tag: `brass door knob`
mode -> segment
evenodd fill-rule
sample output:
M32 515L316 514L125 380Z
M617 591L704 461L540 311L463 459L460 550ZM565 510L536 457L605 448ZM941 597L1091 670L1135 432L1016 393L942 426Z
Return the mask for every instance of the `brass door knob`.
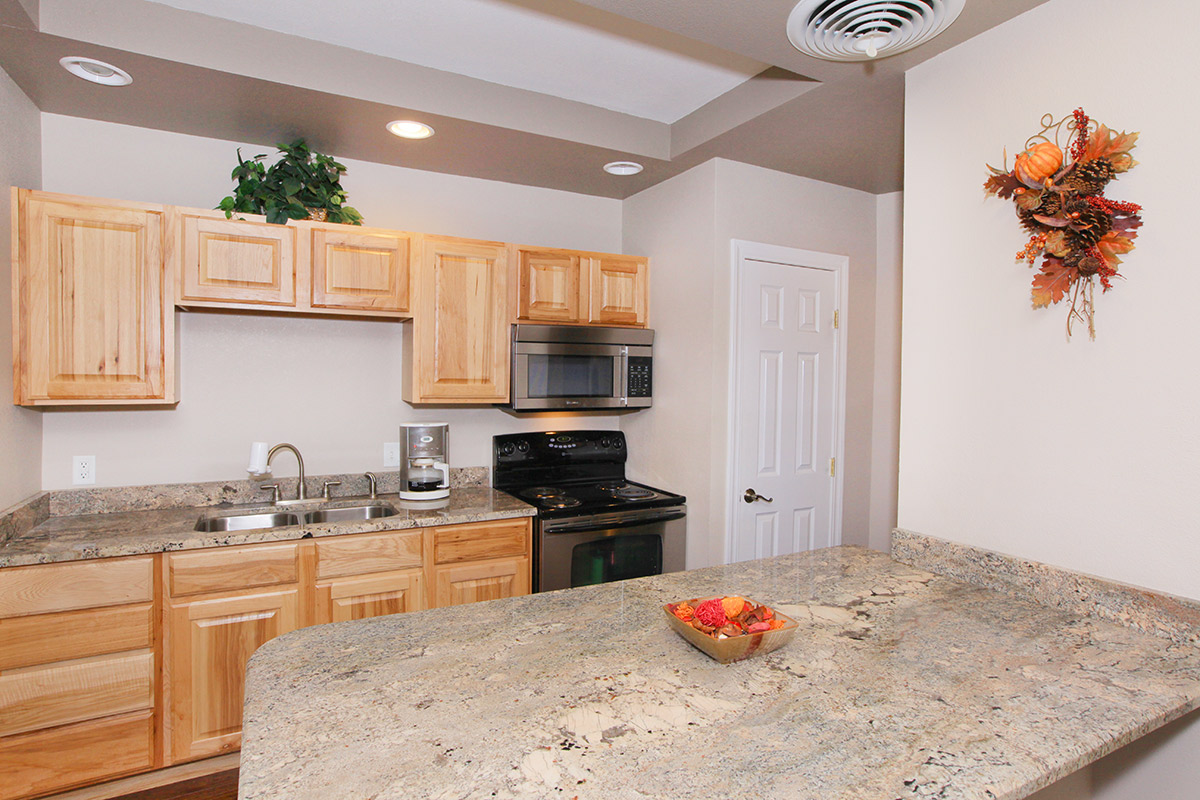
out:
M752 488L748 488L745 492L743 496L744 501L749 504L758 501L763 501L768 503L773 502L773 498L760 495Z

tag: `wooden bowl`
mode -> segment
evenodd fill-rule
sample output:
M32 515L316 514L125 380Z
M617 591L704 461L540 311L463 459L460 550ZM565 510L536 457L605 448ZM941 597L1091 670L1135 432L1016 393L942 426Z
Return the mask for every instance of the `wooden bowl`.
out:
M676 632L691 644L719 663L727 664L770 652L786 645L794 636L799 623L774 609L774 618L785 622L783 628L721 639L708 635L676 617L669 608L676 603L662 606L669 624ZM694 606L710 598L686 601Z

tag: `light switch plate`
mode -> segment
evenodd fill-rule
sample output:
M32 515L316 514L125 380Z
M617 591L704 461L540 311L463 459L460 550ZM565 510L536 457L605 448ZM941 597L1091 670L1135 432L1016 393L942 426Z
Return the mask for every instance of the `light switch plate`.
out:
M396 467L400 466L400 442L385 442L383 449L383 466L388 467Z
M96 458L93 454L84 456L73 456L72 465L72 481L73 485L88 485L95 484L96 480Z

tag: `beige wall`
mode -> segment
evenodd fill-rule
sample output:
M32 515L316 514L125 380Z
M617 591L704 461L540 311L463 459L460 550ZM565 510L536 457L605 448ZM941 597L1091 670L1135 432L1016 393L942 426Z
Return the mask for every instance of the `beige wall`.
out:
M715 418L713 397L726 367L714 355L715 340L714 309L718 304L714 280L716 161L710 161L624 200L624 244L628 251L650 255L651 314L656 333L655 348L654 407L622 419L621 424L631 448L642 454L629 470L630 477L686 495L688 503L688 568L724 563L724 521L712 496L712 480L717 468L724 422Z
M292 441L302 450L310 473L382 469L382 443L396 440L400 421L441 420L451 422L451 462L454 467L491 464L491 435L508 431L582 427L617 428L616 416L515 416L495 408L415 409L400 399L402 327L399 323L195 312L178 314L182 400L176 409L123 411L59 411L45 413L42 480L45 489L67 488L72 455L96 455L98 485L112 485L230 479L243 475L251 440ZM345 183L352 203L372 225L480 238L620 252L621 201L347 160ZM47 114L42 117L43 179L46 190L202 207L212 207L230 190L229 173L235 163L236 143ZM280 458L278 475L295 474L290 459ZM245 157L271 149L241 144Z
M902 266L902 218L903 194L899 192L877 196L876 231L877 236L874 377L872 423L871 486L869 547L882 550L889 550L891 532L896 524L900 413L901 306Z
M1112 0L1054 0L910 70L906 80L903 351L899 526L1185 596L1200 599L1200 538L1196 534L1195 486L1200 482L1200 428L1195 399L1200 386L1200 339L1193 324L1200 283L1192 241L1193 152L1200 110L1190 98L1200 55L1163 34L1200 26L1200 6L1160 0L1131 4ZM1078 106L1117 129L1142 131L1135 169L1112 183L1109 195L1145 205L1145 226L1113 292L1096 296L1097 341L1064 339L1066 308L1030 309L1030 271L1012 258L1024 242L1010 203L983 197L984 163L998 164L1006 147L1011 158L1048 111L1060 117ZM1200 724L1190 719L1141 747L1120 751L1052 796L1073 798L1192 798L1200 781Z
M8 356L12 351L11 300L10 185L38 188L41 177L40 119L37 109L4 72L0 70L0 203L0 353L5 354L4 363L9 365ZM42 416L39 412L11 405L12 389L12 370L0 367L0 511L41 490L41 454Z
M653 260L652 289L659 360L665 371L656 377L656 406L648 412L622 420L622 429L656 452L643 477L687 494L689 501L689 565L694 567L724 562L727 524L726 479L731 252L730 240L737 239L845 255L850 259L846 420L846 450L842 542L870 544L873 395L876 327L874 323L877 197L861 192L718 158L624 201L624 241L628 250L648 253Z
M912 529L1189 597L1200 598L1200 543L1194 499L1200 478L1200 420L1195 411L1200 384L1200 341L1194 323L1200 276L1191 239L1195 133L1200 126L1200 107L1158 87L1172 76L1200 75L1200 55L1193 49L1163 46L1161 31L1200 25L1200 6L1157 0L1131 5L1115 0L1055 0L908 72L907 83L902 451L899 524ZM1065 306L1033 311L1029 299L1030 270L1012 259L1024 242L1010 203L983 197L984 163L998 163L1006 146L1010 155L1034 131L1043 113L1069 114L1077 105L1117 129L1143 131L1135 156L1141 164L1111 184L1109 195L1145 205L1145 225L1113 291L1096 297L1097 341L1077 332L1070 344L1064 339ZM1070 49L1045 48L1029 30L1069 30L1072 40L1103 56L1096 81L1046 81L1047 74L1077 70Z

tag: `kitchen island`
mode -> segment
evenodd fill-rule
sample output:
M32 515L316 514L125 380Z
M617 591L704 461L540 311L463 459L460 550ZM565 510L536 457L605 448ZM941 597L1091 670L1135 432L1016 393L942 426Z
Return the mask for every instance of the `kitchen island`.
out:
M245 800L368 798L784 798L842 800L1021 798L1197 707L1200 696L1200 649L1102 620L1047 607L931 573L861 548L841 547L757 561L441 610L308 628L266 643L250 661L239 795ZM661 607L665 602L717 594L742 594L776 607L801 622L793 643L765 656L725 666L710 660L668 629Z

